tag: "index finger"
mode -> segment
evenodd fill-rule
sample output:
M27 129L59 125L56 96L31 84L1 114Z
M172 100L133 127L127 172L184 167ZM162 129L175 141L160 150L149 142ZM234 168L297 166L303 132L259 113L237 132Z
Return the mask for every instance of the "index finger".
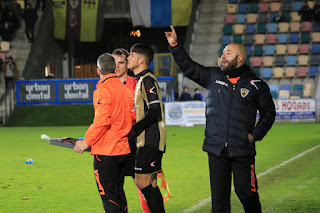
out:
M173 33L176 33L174 28L171 24L170 26L171 30Z

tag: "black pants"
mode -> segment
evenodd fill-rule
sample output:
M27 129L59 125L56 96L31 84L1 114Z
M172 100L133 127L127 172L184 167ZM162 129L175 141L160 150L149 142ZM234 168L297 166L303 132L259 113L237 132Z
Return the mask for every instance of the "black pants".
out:
M36 25L32 24L28 24L26 23L25 29L25 33L27 37L29 42L32 43L34 39L34 26Z
M125 163L128 157L127 155L115 156L110 156L94 155L94 169L95 177L97 185L102 201L105 212L112 213L122 213L127 212L127 203L124 190L123 189L124 181L124 177L123 170L125 166Z
M230 202L231 180L231 173L233 173L235 191L243 206L246 213L261 213L261 206L257 190L258 189L254 166L255 164L255 156L241 157L235 157L229 158L227 149L226 148L222 151L221 156L217 156L211 153L208 153L209 160L210 178L211 187L212 205L212 213L228 213L231 211Z
M14 77L5 77L5 87L7 90L11 83L12 85L14 82Z

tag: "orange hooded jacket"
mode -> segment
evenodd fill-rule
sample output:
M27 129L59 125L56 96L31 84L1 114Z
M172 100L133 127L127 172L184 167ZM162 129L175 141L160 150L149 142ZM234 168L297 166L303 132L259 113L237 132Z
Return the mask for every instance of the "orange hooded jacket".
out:
M91 148L91 155L104 155L109 156L124 155L130 153L130 150L127 136L130 131L132 126L131 113L133 105L133 96L132 91L125 87L123 83L118 78L116 74L112 73L103 77L97 84L97 88L94 92L93 97L93 103L95 112L95 116L93 122L88 129L85 135L85 141Z

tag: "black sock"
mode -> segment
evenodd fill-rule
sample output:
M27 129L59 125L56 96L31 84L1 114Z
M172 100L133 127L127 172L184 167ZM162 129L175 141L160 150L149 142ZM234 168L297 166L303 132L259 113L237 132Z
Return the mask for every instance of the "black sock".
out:
M163 199L160 191L158 187L154 188L151 184L146 187L142 189L141 190L141 191L144 195L147 201L147 204L149 208L152 213L163 213L165 212L163 203Z

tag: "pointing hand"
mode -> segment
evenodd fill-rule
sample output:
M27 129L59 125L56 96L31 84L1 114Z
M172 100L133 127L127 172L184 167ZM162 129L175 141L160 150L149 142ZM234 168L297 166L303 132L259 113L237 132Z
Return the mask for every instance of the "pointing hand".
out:
M170 29L171 27L171 32L169 31L170 32L165 32L165 35L167 39L169 44L171 45L175 45L177 42L177 35L175 30L173 26L171 24Z

